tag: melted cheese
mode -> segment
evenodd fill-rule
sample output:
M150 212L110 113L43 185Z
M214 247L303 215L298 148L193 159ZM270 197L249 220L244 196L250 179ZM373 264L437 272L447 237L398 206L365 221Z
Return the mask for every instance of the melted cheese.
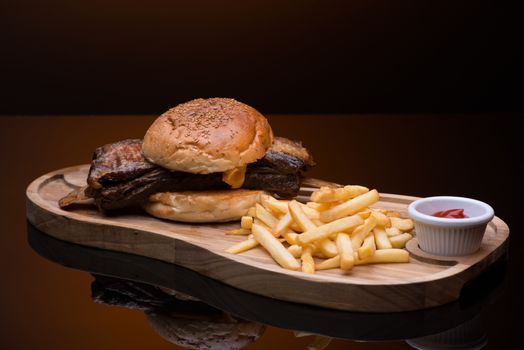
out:
M240 167L229 170L223 173L222 179L223 181L231 186L231 188L240 188L244 182L245 176L246 166L242 166L244 167Z

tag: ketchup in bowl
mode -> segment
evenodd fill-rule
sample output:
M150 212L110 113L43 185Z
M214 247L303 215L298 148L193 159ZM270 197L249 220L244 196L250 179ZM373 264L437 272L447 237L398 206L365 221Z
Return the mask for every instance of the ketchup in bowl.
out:
M450 209L448 210L438 211L432 214L432 216L444 218L456 218L458 219L463 218L467 218L467 217L464 213L464 209Z

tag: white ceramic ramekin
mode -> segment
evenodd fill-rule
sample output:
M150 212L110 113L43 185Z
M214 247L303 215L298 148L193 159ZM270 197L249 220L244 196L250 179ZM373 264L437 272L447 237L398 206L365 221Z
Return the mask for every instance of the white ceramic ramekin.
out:
M429 197L417 200L411 203L408 208L408 212L414 223L418 242L421 249L432 254L444 256L461 256L471 254L477 251L480 247L487 225L494 218L494 211L492 207L487 204L477 200L463 197L443 196L437 196L435 197ZM450 209L463 209L467 218L444 218L432 216L435 212Z

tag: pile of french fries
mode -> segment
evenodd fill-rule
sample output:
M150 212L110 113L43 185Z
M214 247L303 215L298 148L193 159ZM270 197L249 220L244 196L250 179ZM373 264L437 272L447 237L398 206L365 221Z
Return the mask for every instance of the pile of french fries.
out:
M340 188L322 187L311 194L310 201L305 204L294 200L279 200L267 194L261 195L259 202L240 220L241 228L225 232L232 235L246 235L248 238L230 247L225 251L236 255L259 246L263 247L281 267L313 274L318 270L323 270L339 268L348 272L356 265L376 263L396 263L409 262L409 253L404 249L405 245L412 237L413 223L411 219L400 218L400 213L371 207L379 200L379 194L376 189L370 190L364 186L348 185Z

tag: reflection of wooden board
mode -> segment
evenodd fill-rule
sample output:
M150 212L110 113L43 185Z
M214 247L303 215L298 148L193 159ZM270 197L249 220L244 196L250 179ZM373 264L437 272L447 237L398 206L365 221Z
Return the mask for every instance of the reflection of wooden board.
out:
M84 185L88 167L84 165L60 170L44 175L33 182L27 189L27 214L29 221L42 231L63 240L104 249L131 253L177 264L241 289L273 298L344 310L379 312L415 310L444 304L458 298L463 285L478 275L506 251L509 229L503 221L496 217L489 225L480 250L473 255L455 258L432 256L421 251L414 238L408 245L412 258L410 263L357 266L348 274L339 270L320 271L313 275L281 269L261 247L239 255L226 254L223 249L245 238L225 235L224 230L238 227L239 223L198 225L184 224L159 220L140 213L129 213L111 217L101 215L90 201L77 205L66 211L59 208L56 202L75 186ZM383 193L377 207L396 210L406 215L408 204L416 198Z

